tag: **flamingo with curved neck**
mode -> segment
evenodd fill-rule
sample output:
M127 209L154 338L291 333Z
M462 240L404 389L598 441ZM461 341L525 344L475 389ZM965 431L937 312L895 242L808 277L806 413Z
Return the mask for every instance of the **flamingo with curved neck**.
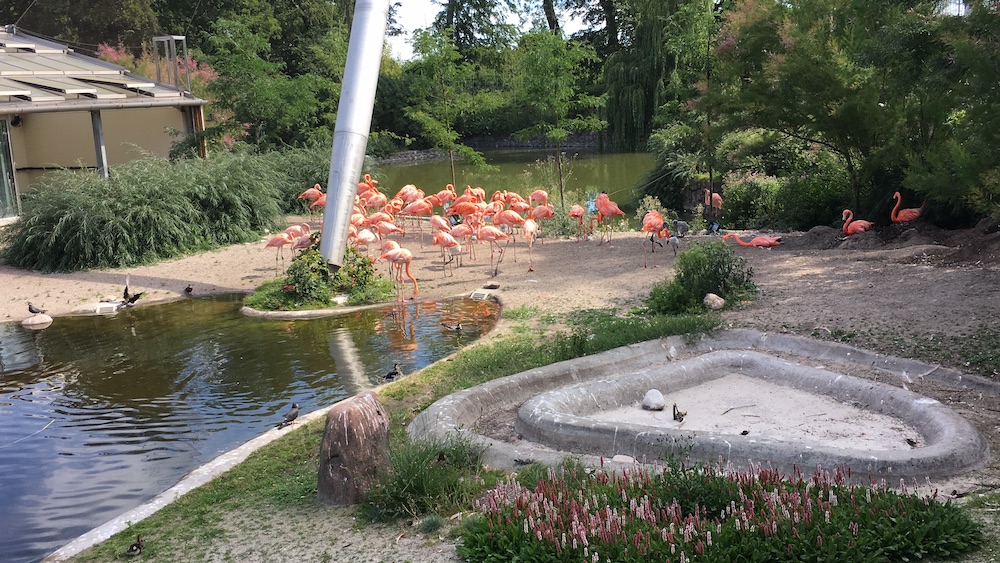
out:
M853 235L873 229L873 225L871 222L864 220L854 220L852 210L846 209L842 212L842 216L844 223L842 229L843 233L848 236Z
M892 223L902 223L914 221L918 219L925 207L927 202L926 197L924 200L920 208L911 208L899 209L901 204L901 195L898 191L893 194L893 198L897 201L891 212L890 216Z
M740 246L749 247L755 247L768 248L776 246L781 242L781 237L772 237L760 235L747 242L745 242L739 238L736 234L731 233L723 236L723 240L734 239Z

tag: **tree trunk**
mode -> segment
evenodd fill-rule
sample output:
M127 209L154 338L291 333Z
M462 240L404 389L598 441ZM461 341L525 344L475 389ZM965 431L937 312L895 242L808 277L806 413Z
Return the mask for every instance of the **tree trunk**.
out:
M554 4L554 0L543 0L543 8L549 30L553 32L558 31L560 27L555 10Z
M451 165L452 184L453 186L457 185L455 164L454 149L449 149L450 167Z
M615 5L613 0L600 0L600 5L605 17L606 26L606 30L608 37L608 45L609 51L617 51L619 47L618 32L619 34Z
M564 211L565 210L564 193L564 185L563 170L561 158L561 143L556 143L556 158L557 164L559 185L560 205Z

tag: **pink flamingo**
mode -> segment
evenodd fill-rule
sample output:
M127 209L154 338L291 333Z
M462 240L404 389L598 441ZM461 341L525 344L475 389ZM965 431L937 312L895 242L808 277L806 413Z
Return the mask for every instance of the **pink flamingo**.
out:
M641 232L649 234L649 240L651 248L651 254L655 252L655 246L660 243L654 239L664 230L664 220L661 213L656 210L649 210L643 218L642 223ZM644 268L648 267L648 261L644 252ZM656 267L654 255L653 265ZM642 244L645 245L645 239ZM669 232L666 233L669 237Z
M585 210L580 204L574 204L568 213L569 217L577 219L578 223L578 239L586 235L586 228L584 222Z
M489 242L491 249L491 269L493 269L493 276L497 276L499 266L502 259L504 250L499 244L500 239L509 241L509 236L497 228L491 225L481 226L476 236L480 240ZM494 243L499 250L500 256L494 269L493 262L494 251L493 247Z
M522 233L528 245L529 257L529 272L533 272L533 265L532 252L533 244L538 233L538 225L535 220L529 218L524 221L522 228Z
M598 210L598 215L596 219L599 224L605 225L605 229L608 234L608 243L610 246L611 240L611 236L613 232L613 225L605 223L605 221L617 215L625 216L625 214L615 202L611 201L606 192L601 192L595 199L595 204ZM603 234L598 244L603 244Z
M413 216L417 217L422 216L429 216L433 214L433 204L425 198L421 198L413 201L405 206L399 213L400 216ZM421 222L417 219L418 234L421 246L422 246L422 235Z
M475 235L475 231L471 225L467 222L452 227L450 234L457 240L464 241L464 244L468 247L470 260L475 260L474 251L475 244L470 244L471 237Z
M531 204L535 205L535 204L544 206L548 204L548 194L545 190L539 189L535 189L529 196L528 200Z
M441 253L443 261L443 272L447 277L447 265L454 261L456 256L460 257L462 249L460 244L451 233L443 230L437 230L433 236L433 244L441 247Z
M282 264L283 267L283 247L294 243L295 241L291 235L286 232L282 232L271 236L266 243L265 248L276 247L276 272L281 272L278 268L278 257L281 256Z
M896 201L896 203L890 214L890 218L893 223L902 223L914 221L918 219L922 213L926 205L927 201L925 198L920 208L913 208L899 209L901 204L901 195L898 191L894 193L893 197Z
M704 189L705 197L705 205L706 209L712 208L716 217L720 217L723 204L723 201L720 194L709 189Z
M494 226L499 227L509 234L515 245L515 249L513 258L516 263L516 240L515 229L520 228L524 224L525 220L520 214L513 210L508 209L501 211L493 216L492 222Z
M768 248L776 246L780 243L782 237L756 236L750 242L745 242L739 238L736 234L731 233L723 236L723 240L734 239L740 246L749 247L751 246L764 248Z
M870 230L874 227L871 222L863 220L853 220L853 214L851 210L846 209L842 212L842 216L844 223L842 229L843 233L848 236L853 235Z
M401 286L403 283L404 267L405 269L405 276L412 281L414 290L411 299L416 296L419 292L418 282L411 272L412 253L407 249L401 247L384 252L377 260L386 259L390 262L390 271L394 268L399 271L396 280L399 284L397 291L397 296L398 300L402 301L401 292Z

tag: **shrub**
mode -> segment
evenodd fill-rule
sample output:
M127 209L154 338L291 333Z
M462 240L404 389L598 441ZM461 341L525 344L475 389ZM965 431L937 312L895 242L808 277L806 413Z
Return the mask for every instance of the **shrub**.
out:
M319 243L318 233L314 233L312 246L293 258L284 278L267 282L258 287L253 294L244 299L244 305L259 310L294 310L326 308L330 306L333 294L347 295L347 304L354 305L387 301L392 291L392 283L375 272L373 262L351 245L347 248L343 266L331 277L328 265L318 249Z
M847 202L848 175L841 160L829 153L821 152L813 157L801 170L791 173L784 178L777 192L777 212L776 227L803 230L807 230L817 225L840 225L841 213ZM854 210L857 215L861 210Z
M864 487L846 485L847 474L816 471L808 480L797 474L785 481L777 471L765 469L727 473L711 466L686 468L673 462L661 470L643 469L612 471L601 469L589 474L573 466L555 471L529 488L512 478L494 488L478 504L484 516L466 522L457 552L467 561L664 561L905 561L926 558L950 558L975 549L983 540L979 527L957 507L937 500L888 490L882 483Z
M443 440L411 441L404 436L392 442L389 467L384 470L376 484L369 489L366 500L360 506L360 514L367 522L384 522L403 517L416 517L429 512L445 512L456 507L468 505L474 496L478 495L485 485L482 477L478 475L483 448L465 439L454 437Z
M727 228L742 229L756 229L774 225L777 217L777 198L780 182L776 177L755 173L749 173L740 172L727 174L724 181L725 205L724 211Z
M655 314L677 314L703 310L702 301L707 293L714 293L728 300L745 296L756 292L752 269L742 257L738 257L733 250L719 241L692 245L687 251L678 255L675 265L675 274L673 280L655 283L645 304L649 312Z
M116 167L112 176L106 180L95 174L60 170L44 175L33 190L23 195L23 214L3 231L2 247L5 260L13 266L47 272L84 270L94 268L118 268L143 264L230 244L256 240L262 230L273 227L279 214L277 180L260 160L245 155L221 154L210 160L187 160L172 162L156 158L144 158Z

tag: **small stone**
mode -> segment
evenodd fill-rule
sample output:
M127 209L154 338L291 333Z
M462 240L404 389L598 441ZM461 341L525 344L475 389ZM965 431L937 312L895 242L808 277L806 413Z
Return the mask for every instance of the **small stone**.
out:
M645 410L662 411L665 407L665 401L661 392L656 389L650 389L645 394L642 403L642 408Z
M724 299L717 295L713 293L707 293L703 301L704 305L708 308L714 311L720 310L725 307L726 303Z
M611 460L612 462L623 463L629 463L633 464L638 462L633 457L621 454L616 454L618 455L613 456Z

